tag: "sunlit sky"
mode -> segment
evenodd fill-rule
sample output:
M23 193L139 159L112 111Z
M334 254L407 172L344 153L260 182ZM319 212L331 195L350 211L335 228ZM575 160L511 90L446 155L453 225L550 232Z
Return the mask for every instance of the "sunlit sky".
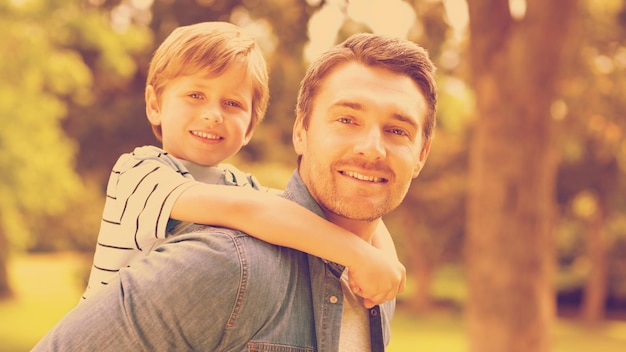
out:
M308 28L310 41L305 49L305 57L309 61L334 45L337 33L345 20L349 18L356 22L364 23L368 25L374 33L405 37L416 19L414 11L409 4L401 0L329 0L322 8L311 17Z
M368 25L374 33L402 37L406 37L415 22L419 21L412 6L406 0L326 0L322 8L311 16L308 26L308 32L310 41L305 48L305 58L309 61L334 45L340 28L347 19ZM149 9L154 0L123 0L115 9L112 17L114 26L121 30L131 23L131 19L149 21ZM444 6L448 23L453 29L455 35L453 39L460 41L464 37L469 21L467 5L467 0L423 0L431 2L441 2ZM255 31L263 47L271 44L264 40L263 29L258 27L271 27L261 21L255 21L240 12L233 15L232 21L244 28ZM512 17L518 19L523 18L526 12L526 0L508 0ZM310 5L319 5L322 0L306 0ZM99 3L103 0L88 0L93 3Z
M305 56L308 61L333 46L337 33L345 20L349 18L354 21L367 24L374 33L402 37L406 37L410 29L416 21L415 12L408 2L401 0L328 0L322 9L312 16L309 23L309 33L310 41L305 50ZM455 39L461 40L468 26L469 18L466 0L425 0L435 2L441 1L444 5L448 22L455 32ZM509 5L512 17L518 19L524 18L526 10L526 0L509 0ZM309 2L315 4L320 2L315 0L309 0Z

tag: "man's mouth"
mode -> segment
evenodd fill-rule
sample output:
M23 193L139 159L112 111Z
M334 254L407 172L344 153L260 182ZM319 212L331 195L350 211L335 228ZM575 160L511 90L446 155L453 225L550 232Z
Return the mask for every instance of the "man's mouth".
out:
M387 182L387 179L374 176L369 176L365 175L352 171L340 171L340 173L346 176L362 181L381 183Z
M222 137L218 135L208 133L200 131L191 131L191 134L206 139L213 140L217 140L222 139Z

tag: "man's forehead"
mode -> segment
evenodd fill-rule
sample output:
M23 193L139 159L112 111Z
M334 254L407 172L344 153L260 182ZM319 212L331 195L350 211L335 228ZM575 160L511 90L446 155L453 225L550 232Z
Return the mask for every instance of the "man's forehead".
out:
M368 109L386 107L395 118L405 122L421 123L427 110L426 101L420 88L409 76L400 74L374 66L366 66L362 64L353 63L340 65L330 72L321 83L315 100L319 103L323 101L331 108L345 108L360 111L364 111Z

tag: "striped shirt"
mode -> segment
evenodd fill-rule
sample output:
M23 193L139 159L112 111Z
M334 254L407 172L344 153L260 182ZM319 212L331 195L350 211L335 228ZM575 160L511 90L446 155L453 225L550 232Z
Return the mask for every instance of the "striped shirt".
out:
M87 288L81 299L86 299L99 289L105 286L111 278L123 267L127 266L134 260L146 255L150 250L170 236L184 232L189 225L169 218L175 200L185 191L198 182L241 186L259 189L258 182L250 175L244 173L229 165L222 167L205 167L174 158L161 149L153 146L137 147L132 153L124 154L119 158L112 170L108 184L102 220Z

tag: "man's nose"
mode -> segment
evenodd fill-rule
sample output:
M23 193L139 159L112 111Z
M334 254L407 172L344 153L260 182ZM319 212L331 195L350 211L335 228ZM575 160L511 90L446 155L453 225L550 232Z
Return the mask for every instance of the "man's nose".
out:
M383 158L385 157L386 153L384 138L384 133L379 127L373 127L363 131L355 138L354 153L362 155L373 160Z

